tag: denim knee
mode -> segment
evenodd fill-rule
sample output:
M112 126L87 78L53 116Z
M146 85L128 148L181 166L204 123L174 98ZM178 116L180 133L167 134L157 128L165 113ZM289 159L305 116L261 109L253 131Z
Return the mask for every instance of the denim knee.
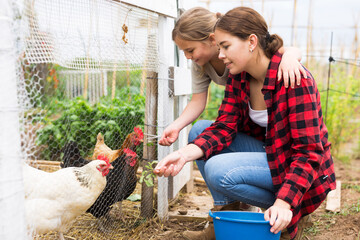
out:
M224 187L221 185L222 179L223 179L225 174L221 167L220 169L219 166L219 161L216 161L217 156L215 156L209 159L204 167L204 172L207 182L210 186L212 188L218 191L219 190L220 190Z

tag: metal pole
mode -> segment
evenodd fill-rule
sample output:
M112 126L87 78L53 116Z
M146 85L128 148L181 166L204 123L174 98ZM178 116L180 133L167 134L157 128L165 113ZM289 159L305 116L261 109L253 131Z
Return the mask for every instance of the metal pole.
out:
M332 51L333 35L333 31L331 34L330 54L329 59L328 77L327 86L327 91L326 102L325 119L325 125L327 122L327 114L328 106L328 102L330 87L330 83L331 67L331 62L335 61L333 57L332 56Z
M312 0L310 0L309 3L308 18L307 35L307 41L306 54L307 58L306 61L307 65L309 65L310 59L309 55L310 49L311 47L312 49Z
M291 42L292 46L295 46L296 36L296 14L297 0L294 0L293 13L292 28Z

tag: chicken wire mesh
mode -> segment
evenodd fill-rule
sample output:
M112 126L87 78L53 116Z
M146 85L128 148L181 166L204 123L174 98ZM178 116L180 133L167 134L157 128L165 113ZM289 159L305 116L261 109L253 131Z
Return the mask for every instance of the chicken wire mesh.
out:
M151 168L148 162L157 159L157 143L156 100L149 98L148 93L156 98L158 65L157 46L158 38L157 25L158 15L142 9L115 1L88 0L78 1L66 1L25 0L20 15L19 66L17 72L21 143L22 157L28 160L29 165L47 172L64 171L70 167L82 167L100 155L105 155L114 168L108 173L106 186L85 214L80 214L65 232L67 236L77 239L136 239L134 229L144 221L144 216L152 216L154 211L152 191L143 194L139 178L151 186L152 177L146 178ZM78 194L65 182L60 179L51 186L40 183L41 179L34 179L24 174L24 181L46 191L60 191L70 199L75 200ZM57 233L51 232L46 234L40 235L41 239L52 239ZM40 218L32 218L32 229L36 228ZM25 213L30 216L36 209L27 208ZM151 202L151 208L143 206L144 202ZM154 117L155 122L148 123L149 116ZM151 91L148 87L151 81ZM72 211L67 208L62 211ZM48 210L45 206L38 206Z
M157 71L157 53L146 54L148 50L154 48L157 43L157 14L126 5L116 1L102 0L74 1L68 0L62 1L26 0L24 12L25 16L23 23L29 26L25 30L26 55L30 63L55 62L62 66L77 69L84 69L121 70L136 69Z

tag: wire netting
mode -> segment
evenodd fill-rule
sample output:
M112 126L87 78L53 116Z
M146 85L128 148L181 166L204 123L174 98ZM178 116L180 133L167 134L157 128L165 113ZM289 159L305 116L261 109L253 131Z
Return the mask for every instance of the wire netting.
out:
M72 1L68 0L62 1L50 1L25 1L24 17L24 27L26 49L25 54L30 64L54 62L64 67L75 69L127 70L136 69L157 71L157 60L156 51L146 55L150 48L156 48L157 40L157 14L126 5L115 1Z
M158 30L158 14L116 1L96 0L66 1L25 0L18 19L20 23L18 46L19 53L17 77L18 81L18 96L20 107L20 120L21 146L23 157L32 166L46 172L63 171L70 171L68 167L81 167L104 154L114 167L106 177L107 181L106 186L97 199L84 214L80 214L65 232L67 236L77 239L133 239L134 231L146 218L154 215L153 196L148 199L141 199L142 189L153 180L144 166L150 166L148 162L157 159L156 148L156 130L149 136L147 127L146 112L156 111L155 101L148 104L147 88L149 79L153 79L154 73L158 71L159 62L157 54ZM65 201L77 201L83 190L67 179L60 177L50 185L31 175L24 175L26 197L28 183L33 188L51 192L58 196L50 205L36 203L32 208L26 205L27 220L32 219L30 233L37 229L46 227L47 221L40 221L57 215L56 211L75 211L68 208ZM51 239L58 233L50 232L39 236L42 239ZM143 202L150 204L150 213L142 212ZM35 213L37 218L28 216ZM90 204L80 200L80 204ZM138 183L141 177L143 184Z

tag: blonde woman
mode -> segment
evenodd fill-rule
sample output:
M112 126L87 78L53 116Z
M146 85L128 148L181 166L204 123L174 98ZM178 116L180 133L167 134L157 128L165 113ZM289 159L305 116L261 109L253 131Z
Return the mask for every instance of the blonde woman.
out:
M198 118L204 110L207 102L208 87L212 81L217 84L225 86L228 79L229 72L222 60L218 59L219 50L216 44L213 30L220 14L213 13L202 7L195 7L184 12L177 21L172 32L172 38L179 49L183 51L187 59L192 59L192 98L180 116L164 130L159 142L160 145L169 146L177 140L180 131L186 126ZM306 75L306 72L299 62L301 59L301 52L296 48L281 48L280 52L284 54L278 73L278 80L283 79L286 88L290 79L291 88L295 86L295 78L298 85L300 83L301 75ZM211 124L211 121L206 121L194 127L192 131L192 136L199 133L207 126Z

